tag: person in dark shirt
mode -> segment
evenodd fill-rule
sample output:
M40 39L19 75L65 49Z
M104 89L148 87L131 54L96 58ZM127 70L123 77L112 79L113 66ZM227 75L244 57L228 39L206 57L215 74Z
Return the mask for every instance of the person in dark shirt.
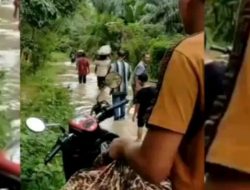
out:
M153 98L155 97L156 93L156 88L154 87L149 86L145 86L146 81L147 83L148 77L145 73L138 76L138 81L140 84L138 85L142 87L137 93L135 96L135 109L132 120L135 121L137 115L137 124L138 128L137 137L137 141L141 141L143 136L143 128L146 122L146 120L145 116L148 108L151 106Z

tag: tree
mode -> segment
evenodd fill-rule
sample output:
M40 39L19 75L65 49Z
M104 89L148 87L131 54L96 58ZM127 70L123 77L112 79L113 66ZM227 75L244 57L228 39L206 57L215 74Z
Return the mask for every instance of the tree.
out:
M22 21L21 28L22 32L21 41L21 53L28 52L32 55L27 56L29 57L33 67L33 71L35 72L39 66L43 64L49 57L51 52L57 47L58 41L57 35L58 29L62 23L60 20L66 20L65 17L71 17L77 9L79 4L83 0L59 0L61 1L53 0L23 0L21 5L21 23Z
M233 35L236 22L235 20L236 18L237 10L239 2L238 0L224 0L218 1L214 0L210 0L207 2L206 11L206 25L208 33L211 37L210 37L212 41L220 41L228 43L231 43L233 39Z
M152 23L157 24L155 23L160 23L165 26L165 28L166 32L171 33L178 33L183 31L183 29L179 14L179 12L176 1L174 0L145 0L146 3L145 8L146 15L144 15L141 21L144 23Z

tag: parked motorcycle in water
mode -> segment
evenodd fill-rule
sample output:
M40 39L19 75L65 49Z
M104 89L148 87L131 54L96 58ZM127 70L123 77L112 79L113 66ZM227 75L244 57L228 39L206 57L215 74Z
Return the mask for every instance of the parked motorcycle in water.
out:
M119 137L115 134L101 128L99 124L108 118L113 117L114 113L114 109L118 108L128 103L128 100L126 100L112 106L108 106L98 111L100 111L97 115L93 116L86 114L80 115L73 119L69 121L68 132L59 124L48 124L44 123L41 119L32 117L26 120L26 126L32 131L37 133L53 127L57 127L61 130L62 134L58 137L57 141L48 154L44 159L44 163L47 164L52 160L59 151L62 151L62 156L64 172L66 180L67 180L77 171L81 169L89 170L93 167L93 163L96 158L99 154L108 150L109 145L113 140L113 139ZM110 75L109 81L106 81L106 84L113 88L120 85L120 80L116 80L118 75L114 74Z

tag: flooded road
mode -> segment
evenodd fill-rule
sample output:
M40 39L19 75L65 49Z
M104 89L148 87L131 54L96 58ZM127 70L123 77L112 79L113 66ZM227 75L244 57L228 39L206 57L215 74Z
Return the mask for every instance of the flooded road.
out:
M61 85L70 90L71 96L71 104L74 106L76 115L83 113L90 113L92 106L96 103L96 99L99 93L99 90L97 86L97 80L95 75L93 71L95 67L91 66L91 73L87 77L87 83L79 85L78 82L77 73L75 65L70 63L71 62L66 62L65 65L67 72L63 74L58 76L58 81L59 81L58 85ZM125 120L115 121L114 122L113 118L108 119L100 124L102 128L106 129L115 133L123 137L130 137L136 139L137 135L137 130L136 123L133 124L131 114L126 116ZM107 87L102 93L101 97L106 100L110 103L112 102L112 98L109 94L109 90ZM131 99L131 88L130 91L128 98Z
M4 77L2 78L0 90L1 90L0 97L0 113L6 115L8 120L10 120L10 126L14 128L18 129L20 125L19 115L20 109L20 101L19 103L20 97L20 34L18 28L18 22L13 17L13 9L14 11L13 1L4 1L2 0L2 4L0 4L0 69L1 73L4 73Z

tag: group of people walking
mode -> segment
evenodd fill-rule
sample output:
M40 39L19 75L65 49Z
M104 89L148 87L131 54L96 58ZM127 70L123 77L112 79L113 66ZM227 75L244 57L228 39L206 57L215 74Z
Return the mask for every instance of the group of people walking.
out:
M120 75L122 80L118 88L111 89L112 101L113 105L117 104L122 101L127 99L129 88L131 85L133 97L126 112L126 107L125 105L119 108L115 109L114 114L114 121L125 119L126 114L127 112L128 115L132 107L135 107L132 119L135 122L137 117L138 135L138 140L142 140L143 132L142 128L145 124L144 116L148 107L155 94L155 88L147 85L149 70L148 66L151 60L149 52L142 54L142 58L133 71L131 64L127 60L127 55L125 51L121 50L118 51L115 59L113 61L111 58L111 48L109 45L101 46L97 52L97 56L95 60L94 59L95 70L94 70L97 77L97 84L100 91L105 87L105 78L110 72L114 72ZM70 55L71 61L72 63L76 62L76 66L78 71L79 84L86 83L86 77L90 72L90 64L83 50L80 50L76 53L72 51Z
M114 72L118 73L121 77L122 81L119 87L111 91L112 96L112 100L114 105L126 99L128 95L130 84L132 88L133 96L127 111L128 115L133 106L135 107L132 119L134 122L137 117L138 135L137 141L141 141L143 136L143 127L145 124L145 117L147 109L150 105L152 99L154 98L156 91L154 87L148 86L146 84L148 80L149 71L148 66L150 62L150 53L144 53L141 60L132 72L132 66L128 63L127 59L127 55L125 51L120 50L117 54L117 58L112 62L110 57L111 51L107 51L106 55L101 49L98 51L99 55L98 59L95 62L96 67L95 72L97 76L99 90L100 89L105 86L104 81L106 75L110 72ZM126 114L126 109L125 105L116 109L114 115L114 120L120 120L125 118Z

